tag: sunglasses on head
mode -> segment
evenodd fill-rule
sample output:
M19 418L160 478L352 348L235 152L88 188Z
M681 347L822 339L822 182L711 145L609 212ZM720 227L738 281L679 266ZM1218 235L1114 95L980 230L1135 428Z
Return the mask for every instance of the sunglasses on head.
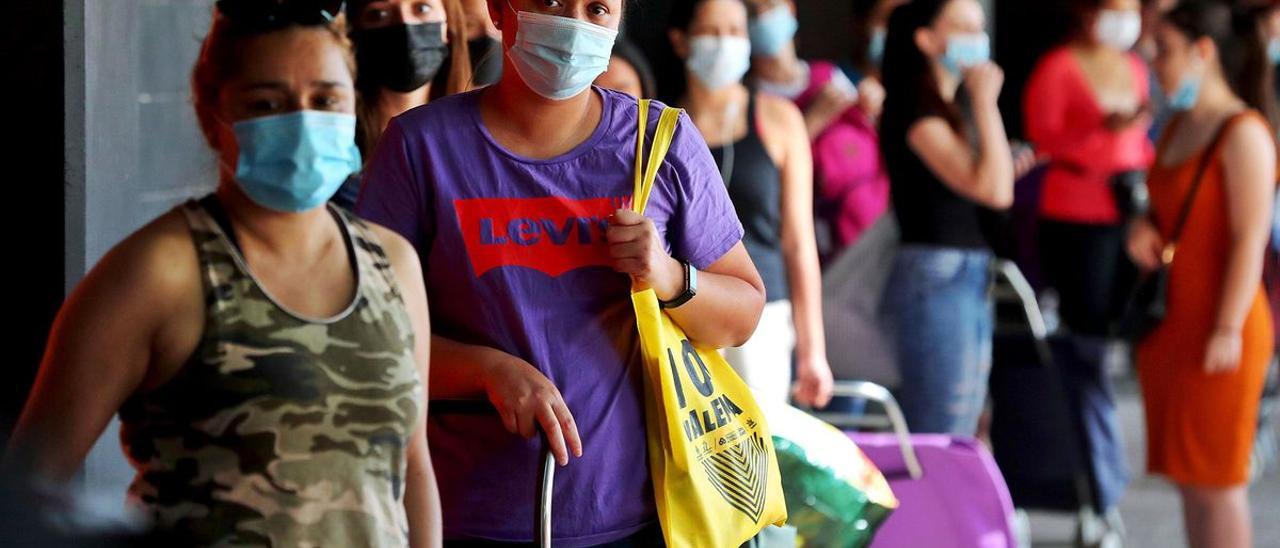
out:
M258 29L266 29L283 27L291 25L328 25L342 12L344 0L218 0L216 4L219 13L238 25Z

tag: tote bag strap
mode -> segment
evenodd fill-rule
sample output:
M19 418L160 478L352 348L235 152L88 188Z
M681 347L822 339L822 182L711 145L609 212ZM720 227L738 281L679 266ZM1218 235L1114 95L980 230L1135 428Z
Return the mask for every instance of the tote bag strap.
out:
M639 100L639 110L634 173L634 190L631 209L636 213L643 214L648 203L658 170L666 156L674 137L682 110L666 106L661 113L647 162L644 162L644 148L648 117L651 100Z

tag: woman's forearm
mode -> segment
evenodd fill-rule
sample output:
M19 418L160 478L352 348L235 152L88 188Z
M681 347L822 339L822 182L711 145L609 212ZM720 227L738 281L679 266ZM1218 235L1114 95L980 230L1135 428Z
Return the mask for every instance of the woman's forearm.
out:
M499 350L484 346L461 343L439 335L432 335L431 343L430 394L431 399L482 399L487 397L486 384L487 372L497 363L515 358Z
M980 142L980 154L977 165L977 178L981 183L982 193L988 199L983 201L1002 209L1012 204L1013 198L1013 175L1012 154L1001 116L995 105L977 104L974 108L973 114Z
M826 342L822 320L822 309L820 287L820 281L816 280L808 283L792 285L793 320L796 331L796 354L802 359L818 357L825 357Z
M784 257L787 267L792 306L792 315L796 333L796 353L798 358L825 357L826 345L822 318L821 275L815 242L810 237L807 242L788 245L784 238ZM806 238L796 238L798 242Z

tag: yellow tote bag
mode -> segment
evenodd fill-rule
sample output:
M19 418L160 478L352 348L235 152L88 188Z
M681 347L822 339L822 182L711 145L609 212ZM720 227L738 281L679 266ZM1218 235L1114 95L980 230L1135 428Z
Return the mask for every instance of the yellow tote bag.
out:
M671 548L737 548L770 524L781 525L786 521L786 509L771 434L750 390L715 349L696 346L660 307L652 289L632 293L644 363L647 442L658 512L666 543ZM641 170L650 101L640 101L633 211L644 213L658 170L672 141L681 111L670 107L662 112L646 166Z

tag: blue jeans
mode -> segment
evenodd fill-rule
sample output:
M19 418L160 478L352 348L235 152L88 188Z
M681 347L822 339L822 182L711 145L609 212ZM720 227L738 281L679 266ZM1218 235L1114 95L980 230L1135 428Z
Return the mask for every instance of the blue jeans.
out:
M892 275L886 285L880 309L894 343L901 381L895 394L913 433L944 433L967 436L974 435L985 402L992 355L993 313L989 297L991 253L981 250L904 245L897 254Z

